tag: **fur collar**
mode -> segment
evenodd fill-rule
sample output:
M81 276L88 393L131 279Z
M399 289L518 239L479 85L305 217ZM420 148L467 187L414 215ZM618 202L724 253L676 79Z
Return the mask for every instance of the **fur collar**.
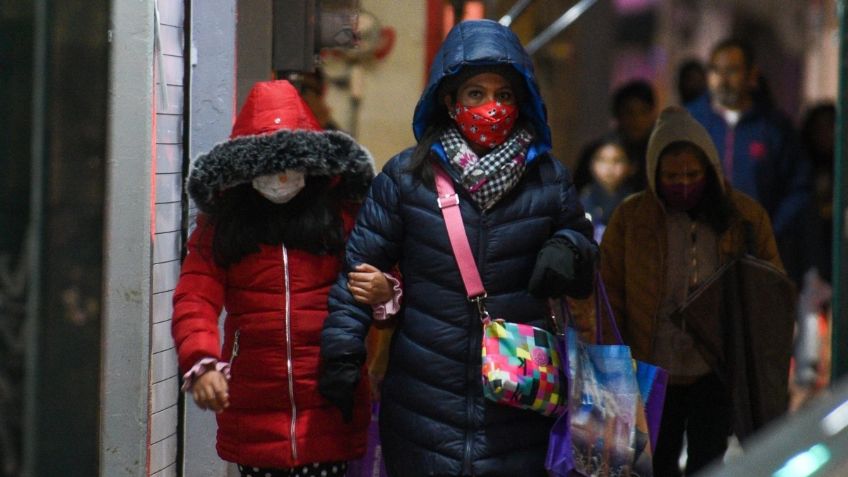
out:
M188 193L202 212L211 213L215 208L216 198L221 191L239 184L249 182L257 177L290 169L303 170L307 176L339 177L340 181L336 187L341 188L344 198L355 201L363 199L374 174L374 160L370 153L347 134L337 131L315 131L282 129L272 134L238 137L217 145L209 153L199 156L193 163L187 181Z

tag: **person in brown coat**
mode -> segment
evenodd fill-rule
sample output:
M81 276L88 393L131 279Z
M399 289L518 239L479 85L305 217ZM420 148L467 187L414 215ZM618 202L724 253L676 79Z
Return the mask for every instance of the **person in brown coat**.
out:
M690 475L724 453L731 428L731 403L728 390L698 350L691 336L671 320L671 316L701 284L724 264L746 252L782 269L771 225L766 211L750 197L731 188L724 180L716 148L705 129L681 108L671 107L661 112L649 141L646 166L648 188L626 199L614 212L608 224L601 247L601 272L618 325L635 359L652 362L666 369L670 376L659 439L654 454L654 476L682 476L678 463L685 434L688 457L685 475ZM604 335L605 342L612 342L612 337Z

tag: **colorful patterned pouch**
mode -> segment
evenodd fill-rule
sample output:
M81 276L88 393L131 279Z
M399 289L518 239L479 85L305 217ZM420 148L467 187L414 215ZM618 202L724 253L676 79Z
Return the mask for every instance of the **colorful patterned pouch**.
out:
M538 412L544 415L561 415L566 409L567 388L555 335L543 329L524 324L519 324L497 319L485 318L484 322L482 350L482 365L483 387L485 397L498 403Z

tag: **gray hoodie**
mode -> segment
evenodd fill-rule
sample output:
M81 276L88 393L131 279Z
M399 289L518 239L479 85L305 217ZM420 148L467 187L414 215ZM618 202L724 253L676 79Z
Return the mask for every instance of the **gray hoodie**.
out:
M715 172L723 192L725 192L724 175L717 150L710 136L700 123L696 120L684 109L672 105L663 110L657 120L649 141L646 159L647 182L650 190L657 195L656 182L656 175L660 154L669 144L680 141L688 141L700 148L706 155Z

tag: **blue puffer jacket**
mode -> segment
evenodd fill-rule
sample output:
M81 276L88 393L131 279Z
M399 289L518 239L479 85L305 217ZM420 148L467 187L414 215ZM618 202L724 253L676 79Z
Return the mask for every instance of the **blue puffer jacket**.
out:
M796 225L796 220L808 205L812 183L812 172L810 163L802 156L797 136L789 120L776 110L757 105L743 114L735 127L729 127L722 116L712 109L710 94L705 94L685 106L693 116L707 129L719 152L726 175L735 188L749 195L762 204L769 214L777 237L793 232L789 229Z
M481 383L481 342L482 326L474 304L468 301L434 191L408 172L412 149L393 157L375 179L347 244L346 269L364 261L387 271L398 262L403 277L404 301L390 348L387 372L383 383L380 423L384 454L390 475L397 477L474 475L479 476L545 476L544 460L552 418L485 401ZM466 65L511 64L524 76L531 99L520 112L533 122L537 133L523 178L513 190L484 213L458 183L454 169L445 167L453 177L469 242L488 295L486 305L493 316L548 328L545 303L532 297L526 289L542 243L556 234L568 238L580 251L583 264L593 265L597 251L590 222L586 219L567 169L549 155L550 139L545 110L534 79L531 63L516 37L508 29L490 21L463 22L449 34L432 69L432 75L414 114L414 132L420 137L433 113L438 82ZM365 351L363 342L371 321L371 308L358 305L347 290L344 274L330 292L329 315L322 334L322 359L361 359ZM436 144L433 155L445 161L443 149Z

